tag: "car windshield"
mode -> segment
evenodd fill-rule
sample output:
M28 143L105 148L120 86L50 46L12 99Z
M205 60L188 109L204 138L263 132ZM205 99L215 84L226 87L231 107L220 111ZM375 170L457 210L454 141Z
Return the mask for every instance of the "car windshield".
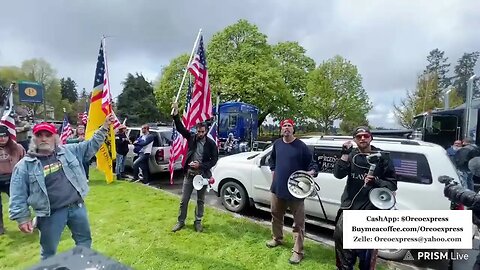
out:
M419 129L423 128L424 118L424 116L419 116L415 118L414 117L412 125L412 129Z

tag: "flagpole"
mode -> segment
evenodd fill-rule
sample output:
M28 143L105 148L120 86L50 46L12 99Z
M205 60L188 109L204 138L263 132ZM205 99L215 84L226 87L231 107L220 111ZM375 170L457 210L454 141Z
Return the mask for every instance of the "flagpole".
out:
M181 84L178 91L176 96L175 103L177 103L179 98L179 96L185 80L187 72L188 72L188 68L191 62L197 46L202 30L201 28L200 28L197 36L189 59L187 65L182 79ZM174 112L173 108L171 114L173 114L173 110Z
M105 66L105 75L103 75L107 77L107 85L105 86L109 93L108 100L109 98L109 104L108 113L112 113L113 110L112 99L111 91L110 86L110 81L108 69L108 64L106 50L106 36L104 35L102 36L103 50Z

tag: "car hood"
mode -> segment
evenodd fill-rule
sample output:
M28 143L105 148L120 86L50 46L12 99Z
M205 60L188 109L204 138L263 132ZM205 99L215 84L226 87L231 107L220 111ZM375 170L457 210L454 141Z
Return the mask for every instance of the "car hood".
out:
M254 156L256 156L262 152L259 151L254 151L250 152L244 152L236 154L223 157L218 161L225 162L237 162L246 161L250 162L252 161ZM250 157L252 157L251 159L247 159Z

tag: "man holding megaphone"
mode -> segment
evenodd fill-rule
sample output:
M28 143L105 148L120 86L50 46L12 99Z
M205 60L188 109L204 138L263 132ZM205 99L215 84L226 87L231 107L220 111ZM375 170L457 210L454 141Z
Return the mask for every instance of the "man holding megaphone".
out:
M216 164L218 160L218 149L215 141L214 141L207 136L207 126L205 122L201 122L196 125L196 133L194 134L190 133L183 125L178 114L178 104L173 102L173 117L176 128L181 135L187 140L188 146L188 152L185 157L184 169L185 175L182 190L182 196L179 209L179 214L177 224L173 227L172 231L175 232L182 229L185 225L185 220L187 215L188 203L194 188L193 179L198 175L208 179L212 176L211 170ZM197 232L201 232L203 229L201 222L203 216L205 195L207 184L201 189L197 191L197 205L195 211L195 218L194 227Z
M270 158L269 165L273 176L271 189L272 236L274 237L265 244L271 248L284 244L283 233L283 222L286 209L290 208L294 220L293 231L295 242L289 262L293 264L299 264L304 256L303 246L305 233L305 212L304 199L295 198L289 191L288 186L288 179L294 172L302 170L315 177L318 173L318 167L313 159L313 155L306 144L294 136L294 122L290 119L285 119L280 123L282 136L273 143L273 147Z
M354 149L351 141L346 142L342 147L341 158L336 161L334 168L334 176L340 180L347 176L346 186L341 198L341 206L337 214L336 221L336 225L334 234L336 258L337 270L353 270L357 257L359 257L360 263L360 270L368 270L375 269L376 262L377 250L355 250L343 249L343 210L375 210L379 209L370 201L370 191L375 188L385 188L393 192L397 190L397 186L394 166L389 156L370 144L373 138L371 133L368 127L361 126L356 128L353 134L353 138L358 148Z

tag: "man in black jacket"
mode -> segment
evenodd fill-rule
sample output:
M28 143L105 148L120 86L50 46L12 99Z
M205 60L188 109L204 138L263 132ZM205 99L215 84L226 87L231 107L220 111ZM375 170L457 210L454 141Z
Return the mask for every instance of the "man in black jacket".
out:
M469 189L473 191L474 187L473 175L468 166L470 160L476 157L480 156L480 148L476 145L474 143L472 138L465 138L462 142L464 146L457 150L453 158L455 165L459 175L460 181L463 187Z
M347 176L346 186L341 198L341 206L337 214L334 236L336 257L337 270L353 270L358 255L360 262L360 270L368 270L375 269L376 262L377 250L366 249L364 250L357 250L343 249L343 210L379 210L369 201L369 193L373 188L384 187L389 189L393 192L397 190L397 186L394 166L388 155L382 155L379 159L376 167L372 175L368 175L370 165L367 161L367 155L381 152L381 149L375 147L370 144L373 138L369 128L360 126L354 130L353 137L357 147L355 150L351 141L346 142L342 147L341 158L336 161L334 168L334 176L340 180Z
M197 175L202 175L203 179L212 177L211 168L215 166L218 160L218 149L216 143L211 139L207 137L207 124L203 122L196 124L196 134L191 134L183 125L178 114L178 103L172 104L173 110L173 117L176 128L181 135L188 140L188 152L185 158L184 167L185 176L183 181L182 194L179 210L178 222L171 231L175 232L181 229L185 226L185 220L187 215L188 203L194 188L193 185L193 178ZM201 190L197 191L197 205L195 209L195 218L194 227L197 232L201 232L203 229L201 222L204 212L204 204L206 188L208 186L204 186Z
M116 173L117 179L121 179L125 178L124 173L124 168L125 158L129 150L128 145L129 147L129 141L125 133L126 129L126 125L120 125L120 126L117 133L115 139L116 137L115 145L116 143Z

